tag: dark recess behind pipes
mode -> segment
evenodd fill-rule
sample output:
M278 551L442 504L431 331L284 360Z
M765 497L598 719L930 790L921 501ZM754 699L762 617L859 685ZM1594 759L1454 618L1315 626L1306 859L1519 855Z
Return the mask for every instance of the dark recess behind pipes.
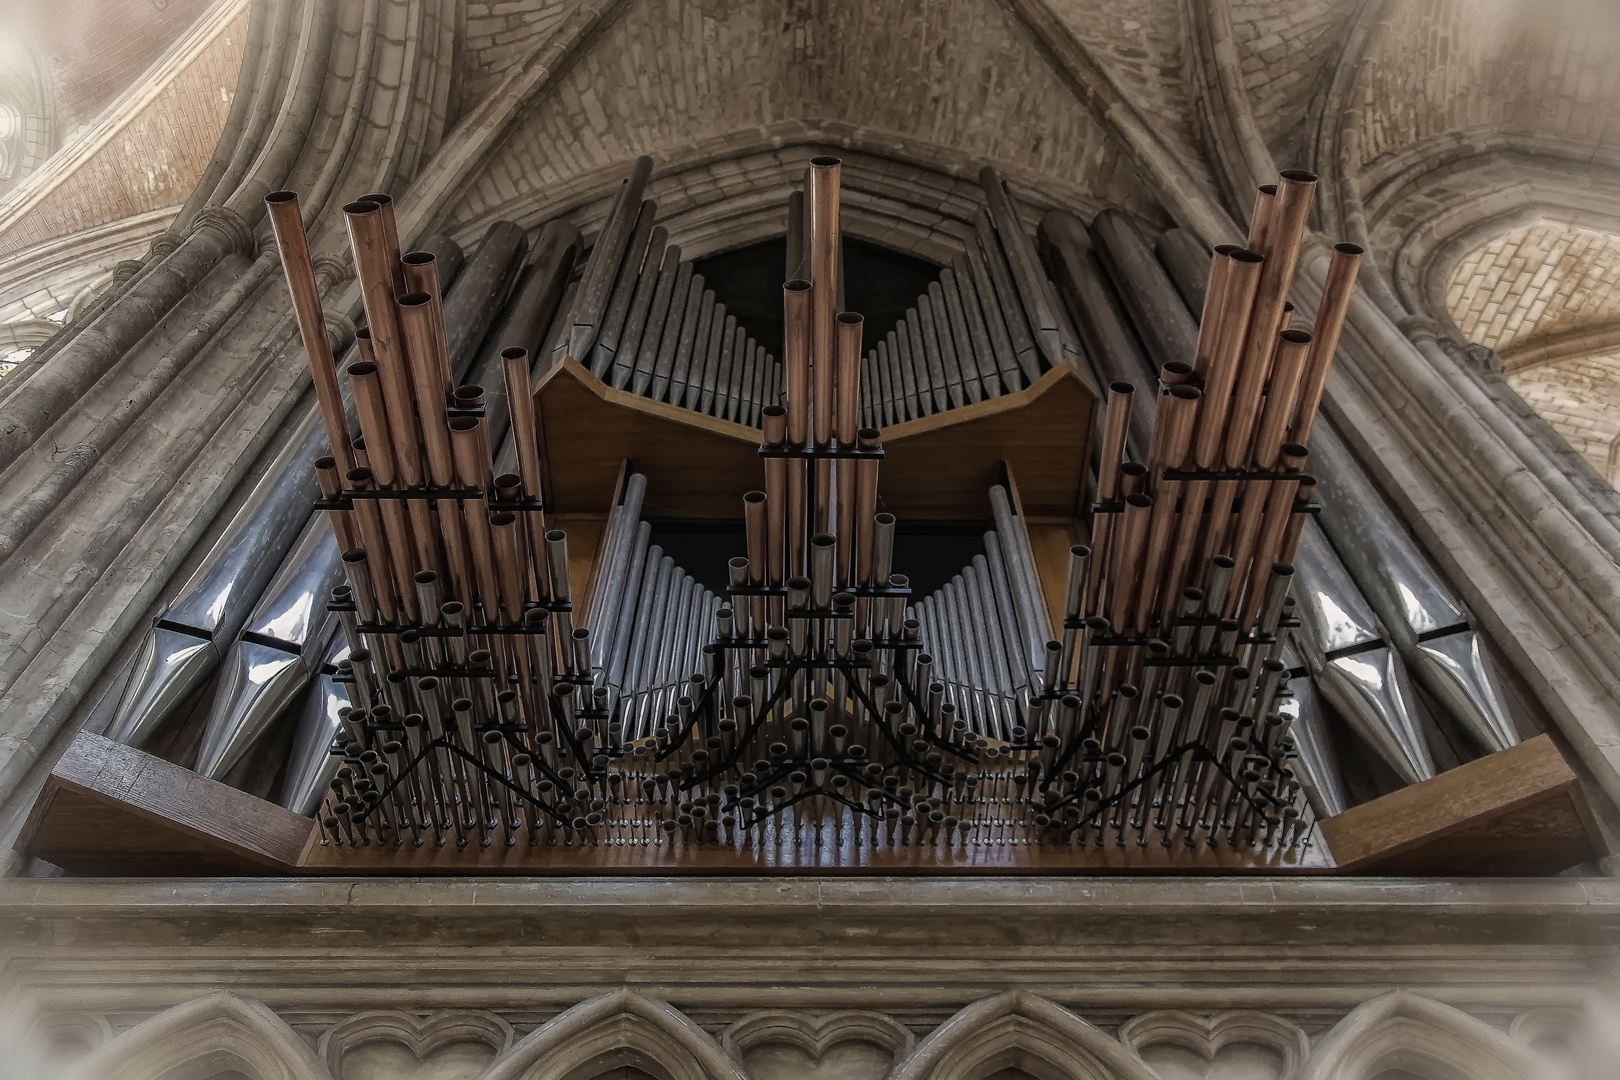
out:
M781 290L786 257L786 239L778 237L693 261L694 271L703 275L706 287L770 353L780 358L784 331ZM848 308L865 316L863 352L872 349L937 277L940 268L921 259L849 237L844 238L845 301Z
M991 524L975 522L931 522L909 523L902 520L897 525L893 572L909 577L913 603L946 583L984 549L982 539ZM654 520L650 539L698 582L720 596L726 592L728 559L747 553L742 521L690 520Z

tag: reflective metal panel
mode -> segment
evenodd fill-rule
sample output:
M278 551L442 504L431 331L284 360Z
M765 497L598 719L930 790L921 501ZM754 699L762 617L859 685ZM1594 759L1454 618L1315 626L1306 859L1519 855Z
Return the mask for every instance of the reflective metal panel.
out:
M316 812L342 759L328 751L341 726L337 711L350 705L347 687L334 679L336 665L348 656L349 646L342 633L334 630L326 647L321 672L312 682L302 704L284 782L278 801L282 806L309 817Z

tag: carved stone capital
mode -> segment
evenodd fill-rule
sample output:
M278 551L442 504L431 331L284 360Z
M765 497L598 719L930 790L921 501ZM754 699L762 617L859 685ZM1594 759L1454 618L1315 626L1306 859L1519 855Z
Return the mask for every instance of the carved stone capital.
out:
M197 214L192 226L192 231L211 229L218 231L224 236L231 251L251 258L257 249L258 245L251 229L240 215L222 206L206 206Z

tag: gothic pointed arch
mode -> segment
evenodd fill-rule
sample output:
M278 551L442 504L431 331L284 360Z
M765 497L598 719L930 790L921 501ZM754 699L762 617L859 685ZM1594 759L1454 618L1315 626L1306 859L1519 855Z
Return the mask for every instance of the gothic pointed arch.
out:
M99 1047L76 1064L69 1080L202 1080L230 1070L255 1080L331 1080L330 1075L304 1040L263 1003L222 991L170 1008Z
M707 1033L670 1005L625 989L577 1004L530 1033L494 1063L481 1080L591 1080L609 1070L628 1067L641 1070L660 1080L748 1080L745 1072Z
M1324 1036L1301 1073L1298 1080L1370 1080L1386 1070L1401 1069L1421 1077L1462 1075L1472 1080L1534 1080L1544 1074L1545 1063L1524 1046L1489 1025L1447 1005L1402 989L1374 998L1354 1010Z
M1018 1069L1039 1080L1155 1080L1153 1073L1133 1051L1059 1005L1026 991L1009 991L965 1007L924 1039L906 1059L895 1067L890 1080L982 1080L1004 1069Z

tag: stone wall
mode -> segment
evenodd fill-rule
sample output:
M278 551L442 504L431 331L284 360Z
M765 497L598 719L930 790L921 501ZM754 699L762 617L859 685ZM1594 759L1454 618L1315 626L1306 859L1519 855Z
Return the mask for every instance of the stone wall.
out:
M1431 1080L1530 1080L1561 1061L1566 1080L1599 1080L1574 1055L1603 1047L1615 969L1605 928L1620 911L1620 893L1612 883L1417 883L872 879L459 882L14 883L0 888L10 1016L90 1080L157 1080L239 1074L257 1080L839 1080L1386 1080L1393 1069Z

